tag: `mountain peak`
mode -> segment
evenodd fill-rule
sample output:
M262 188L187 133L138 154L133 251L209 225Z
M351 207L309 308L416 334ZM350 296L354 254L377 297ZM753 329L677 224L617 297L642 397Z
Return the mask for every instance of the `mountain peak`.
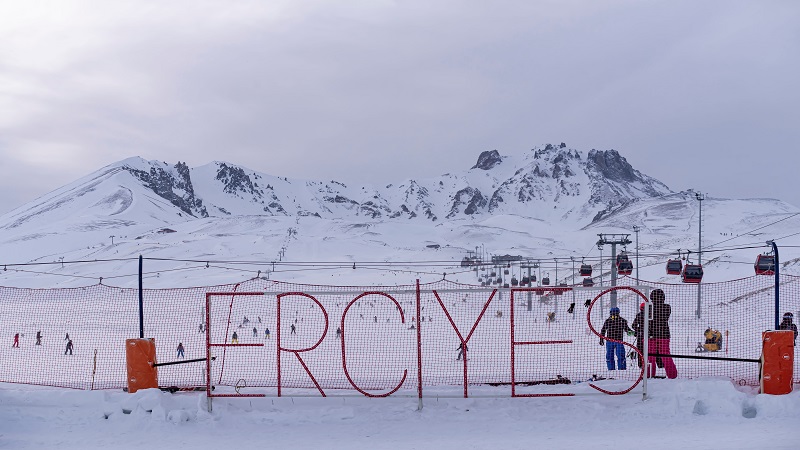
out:
M637 171L628 163L626 159L615 150L598 150L592 149L588 155L588 161L596 166L599 172L609 179L620 181L635 181L641 177L637 175Z
M477 163L470 169L476 169L489 170L496 166L502 162L502 158L497 150L492 150L490 151L484 151L479 155Z

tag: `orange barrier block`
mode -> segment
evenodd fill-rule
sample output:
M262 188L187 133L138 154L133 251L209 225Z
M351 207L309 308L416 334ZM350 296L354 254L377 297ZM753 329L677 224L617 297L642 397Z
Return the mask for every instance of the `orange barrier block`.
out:
M792 393L794 348L794 335L792 330L783 330L781 331L766 331L762 333L761 382L760 393L779 395Z
M148 339L126 339L126 355L128 392L133 393L140 389L157 388L158 384L157 368L152 365L157 363L155 342L153 338Z

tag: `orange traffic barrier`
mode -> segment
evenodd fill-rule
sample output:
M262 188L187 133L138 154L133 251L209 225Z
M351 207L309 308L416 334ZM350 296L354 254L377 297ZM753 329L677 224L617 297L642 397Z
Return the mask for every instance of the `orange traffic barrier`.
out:
M792 393L794 348L794 333L790 329L780 331L766 331L762 333L762 352L761 363L760 392L764 394L770 394L779 395Z
M153 338L147 339L126 339L127 384L129 393L133 393L140 389L157 388L158 384L157 368L153 365L157 363L156 356L155 342Z

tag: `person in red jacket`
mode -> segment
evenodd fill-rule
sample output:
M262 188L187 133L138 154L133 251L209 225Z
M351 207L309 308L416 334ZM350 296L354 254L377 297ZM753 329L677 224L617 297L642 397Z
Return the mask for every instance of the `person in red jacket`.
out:
M14 336L13 345L12 343L12 348L19 348L19 333L16 333Z

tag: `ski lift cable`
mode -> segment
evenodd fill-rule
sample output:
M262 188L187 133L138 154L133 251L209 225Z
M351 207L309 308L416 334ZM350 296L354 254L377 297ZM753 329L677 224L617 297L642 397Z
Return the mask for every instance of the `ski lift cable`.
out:
M717 245L736 239L740 237L749 235L754 232L768 227L784 221L796 216L800 215L800 212L794 213L786 217L760 227L754 229L744 233L739 234L728 239L707 246L707 248L712 248ZM786 237L792 236L796 234L800 234L800 233L795 233Z

